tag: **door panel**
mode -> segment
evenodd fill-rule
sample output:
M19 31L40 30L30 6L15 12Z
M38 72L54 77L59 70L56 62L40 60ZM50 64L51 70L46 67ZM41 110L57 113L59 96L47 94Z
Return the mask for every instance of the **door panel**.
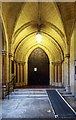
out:
M49 85L49 61L48 57L44 51L40 48L36 48L31 54L29 57L28 64L28 85ZM36 69L37 69L37 71L33 71Z

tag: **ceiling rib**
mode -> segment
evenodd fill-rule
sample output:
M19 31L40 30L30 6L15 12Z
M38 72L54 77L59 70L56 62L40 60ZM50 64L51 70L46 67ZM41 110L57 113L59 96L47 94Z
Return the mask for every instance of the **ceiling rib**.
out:
M34 24L37 24L37 21L31 21L27 23L26 23L17 30L13 35L14 39L16 39L16 38L21 31L30 26ZM62 38L64 38L64 35L60 29L58 28L53 24L47 21L42 21L43 24L50 25L50 27L56 31L61 37Z
M55 41L55 42L59 47L61 51L63 59L64 59L64 53L60 45L52 36L45 32L41 32L43 33L50 37L51 38L53 38L51 39ZM15 54L17 49L21 43L22 42L24 41L26 37L28 37L33 34L37 32L33 32L23 38L18 44L15 49L14 54Z

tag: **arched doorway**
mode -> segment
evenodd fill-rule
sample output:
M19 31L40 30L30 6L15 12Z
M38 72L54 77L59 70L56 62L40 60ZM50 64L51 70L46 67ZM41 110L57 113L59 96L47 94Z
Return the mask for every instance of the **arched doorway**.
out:
M30 55L28 61L28 85L49 85L49 60L47 55L42 49L38 47L39 48L37 48L34 50L33 51Z

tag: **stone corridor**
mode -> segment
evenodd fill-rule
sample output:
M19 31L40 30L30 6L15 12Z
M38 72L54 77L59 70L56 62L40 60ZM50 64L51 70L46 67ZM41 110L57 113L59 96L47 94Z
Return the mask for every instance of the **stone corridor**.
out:
M63 110L62 106L64 106L59 101L58 106L59 104L58 108L55 99L56 98L58 102L58 100L54 94L54 96L53 101L51 96L49 92L47 94L47 89L43 87L47 86L48 89L63 88L66 90L59 91L60 93L73 108L76 112L76 2L65 2L61 2L65 0L63 0L59 2L57 0L50 2L45 2L47 0L40 1L40 0L32 2L25 2L25 0L21 0L20 2L16 2L16 0L12 2L7 0L1 0L0 5L0 101L1 99L0 103L2 102L2 105L0 104L0 118L1 116L7 120L11 118L28 118L26 119L31 118L29 119L36 118L43 118L47 117L49 119L57 117L54 113L53 106L54 105L50 103L54 103L57 109L59 110L59 105L62 110ZM33 89L37 86L39 86L43 88L39 89ZM29 89L28 89L30 86L35 86ZM7 2L2 2L4 1L9 1ZM64 107L64 112L66 108ZM60 109L59 113L59 115L61 111ZM1 108L2 106L2 111L1 112ZM9 98L8 100L8 96L9 94ZM58 98L61 100L59 96Z

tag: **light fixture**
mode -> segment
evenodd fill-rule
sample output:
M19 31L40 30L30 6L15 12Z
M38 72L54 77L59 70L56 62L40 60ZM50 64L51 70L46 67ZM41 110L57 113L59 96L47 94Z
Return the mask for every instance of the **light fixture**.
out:
M36 41L39 43L41 43L42 39L42 35L39 33L37 33L36 36Z
M35 73L37 70L37 68L34 68Z

